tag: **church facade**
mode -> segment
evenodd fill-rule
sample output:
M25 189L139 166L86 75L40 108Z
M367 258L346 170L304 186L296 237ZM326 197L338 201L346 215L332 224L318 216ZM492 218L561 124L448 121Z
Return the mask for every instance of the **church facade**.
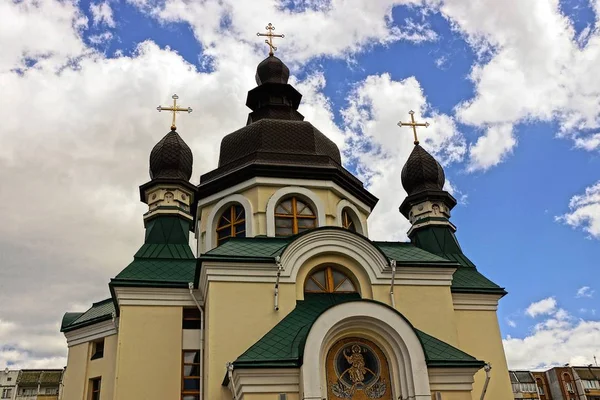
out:
M98 302L82 313L66 313L61 324L69 349L62 394L63 400L177 400L316 400L329 399L475 400L481 398L500 400L513 398L496 312L498 302L507 292L483 276L460 248L449 214L457 201L443 189L445 178L441 165L416 142L400 178L409 196L399 203L400 211L411 223L409 242L375 241L369 239L367 220L378 200L342 165L339 148L299 113L301 94L288 84L289 68L272 54L257 67L257 87L249 91L246 104L251 110L246 125L222 139L218 168L201 176L199 185L190 184L193 154L174 127L150 152L150 181L140 187L141 200L147 204L144 241L131 262L109 282L110 298ZM196 256L190 247L190 233L197 240Z

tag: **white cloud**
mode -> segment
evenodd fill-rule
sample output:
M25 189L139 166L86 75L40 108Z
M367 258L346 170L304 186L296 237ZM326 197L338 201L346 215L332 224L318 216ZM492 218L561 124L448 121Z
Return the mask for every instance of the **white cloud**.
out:
M99 25L104 24L112 28L116 26L115 22L113 18L113 14L112 9L107 0L101 3L90 3L90 12L92 13L93 25Z
M574 365L586 365L593 362L593 354L600 354L600 344L598 340L600 336L600 321L576 319L561 309L553 316L534 326L530 334L523 338L515 338L508 336L503 342L509 368L514 369L542 369L567 363Z
M577 290L576 296L577 298L586 297L590 298L593 297L594 290L592 289L588 286L583 286Z
M513 130L513 126L509 124L504 124L500 125L495 125L487 128L485 134L477 139L476 143L469 148L470 161L468 167L468 171L482 170L486 170L500 163L513 149L517 142Z
M357 85L349 97L349 106L342 111L345 125L348 144L347 152L351 162L357 162L358 177L368 183L370 191L381 199L369 219L369 233L371 238L388 240L404 238L410 225L397 209L406 193L401 184L401 170L413 147L412 132L406 128L400 128L396 125L399 120L408 120L407 110L415 110L417 120L427 120L430 124L429 128L420 130L419 137L423 147L433 154L444 164L459 161L463 158L465 151L464 141L453 120L450 116L438 113L428 104L419 82L413 77L400 81L393 81L388 73L368 77Z
M557 121L560 128L560 136L575 139L576 146L590 151L600 148L597 132L600 127L600 76L596 73L597 61L600 56L600 29L585 29L578 37L569 19L562 13L559 0L543 1L525 1L519 0L466 2L461 0L444 0L439 2L439 10L467 40L479 57L471 71L470 78L475 86L475 96L457 106L457 116L461 122L485 129L496 126L506 126L533 121ZM502 161L502 156L514 146L514 135L508 135L508 128L504 128L503 140L499 149L492 146L476 146L477 151L470 152L472 169L485 169ZM488 129L484 137L491 135Z
M507 318L506 321L509 326L515 328L517 325L515 321L511 319Z
M593 185L585 189L585 193L580 195L576 195L572 197L569 203L569 207L570 211L560 216L555 217L556 221L564 223L574 228L579 228L586 232L592 237L600 240L600 180Z
M112 33L107 31L97 35L91 35L87 38L92 44L96 44L96 45L105 43L111 40L113 37Z
M549 297L536 302L530 304L526 310L525 313L531 317L535 317L539 315L545 315L553 313L556 309L557 303L555 297Z

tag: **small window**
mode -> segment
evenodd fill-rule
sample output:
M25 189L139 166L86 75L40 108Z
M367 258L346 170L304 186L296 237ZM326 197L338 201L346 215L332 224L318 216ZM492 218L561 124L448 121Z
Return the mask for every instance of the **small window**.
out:
M200 315L200 311L196 308L183 308L183 314L182 329L199 329L201 328L200 324L201 320Z
M217 245L220 245L228 239L232 237L245 237L246 233L245 212L243 207L238 204L234 204L224 210L219 219L216 231L217 235Z
M310 206L305 202L295 197L291 197L280 202L275 209L275 233L277 237L284 237L294 235L316 227L316 215Z
M99 340L92 343L92 353L91 360L100 359L98 358L103 358L104 346L104 339Z
M8 399L12 398L12 388L6 388L2 390L2 399Z
M90 379L89 390L89 400L100 400L101 380L100 376L99 378Z
M183 353L182 386L182 400L199 400L200 366L200 358L198 350L184 350Z
M356 232L356 225L351 213L348 209L349 208L344 208L342 212L342 227L349 230L353 232Z
M9 382L12 381L12 377L7 377L7 381Z
M355 286L347 275L338 270L331 267L328 267L312 273L308 278L305 285L305 293L351 293L356 292Z

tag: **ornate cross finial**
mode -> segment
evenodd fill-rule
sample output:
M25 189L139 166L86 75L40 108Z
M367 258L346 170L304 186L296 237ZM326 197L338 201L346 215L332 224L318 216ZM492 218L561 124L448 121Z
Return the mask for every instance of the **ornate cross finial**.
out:
M176 130L176 116L177 112L181 111L185 111L191 114L192 110L190 107L186 108L182 108L177 106L177 99L179 98L175 93L172 97L173 101L173 105L172 107L158 106L157 109L160 112L164 110L165 111L172 111L173 115L171 130L174 131Z
M273 32L276 28L270 23L269 22L265 29L267 29L268 33L257 33L257 36L264 36L269 38L265 39L265 43L269 45L270 48L269 55L272 56L274 55L274 51L278 50L276 49L278 48L273 45L272 38L274 37L285 38L284 34L274 34Z
M428 122L422 123L417 123L415 120L414 115L414 111L410 110L409 114L411 118L411 122L404 122L400 121L397 125L401 127L404 126L409 126L413 128L414 138L414 144L417 145L419 144L419 139L418 141L416 127L419 126L428 127L429 123Z

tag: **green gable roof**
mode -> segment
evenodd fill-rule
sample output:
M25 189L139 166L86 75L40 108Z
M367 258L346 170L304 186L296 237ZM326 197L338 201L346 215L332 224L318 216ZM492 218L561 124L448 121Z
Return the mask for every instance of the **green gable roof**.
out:
M83 313L66 313L63 317L61 325L61 332L66 332L99 322L107 320L112 318L112 315L115 309L112 299L110 298L99 302L93 303L92 307ZM74 318L77 314L78 318Z
M302 365L305 341L313 324L320 315L328 309L338 304L355 301L369 301L389 307L385 304L369 300L362 300L358 294L306 294L304 301L298 301L295 309L282 320L272 329L234 361L234 367L243 368L298 367ZM413 328L423 347L428 367L473 367L480 368L485 364L462 351L425 333ZM405 318L399 313L400 317Z

